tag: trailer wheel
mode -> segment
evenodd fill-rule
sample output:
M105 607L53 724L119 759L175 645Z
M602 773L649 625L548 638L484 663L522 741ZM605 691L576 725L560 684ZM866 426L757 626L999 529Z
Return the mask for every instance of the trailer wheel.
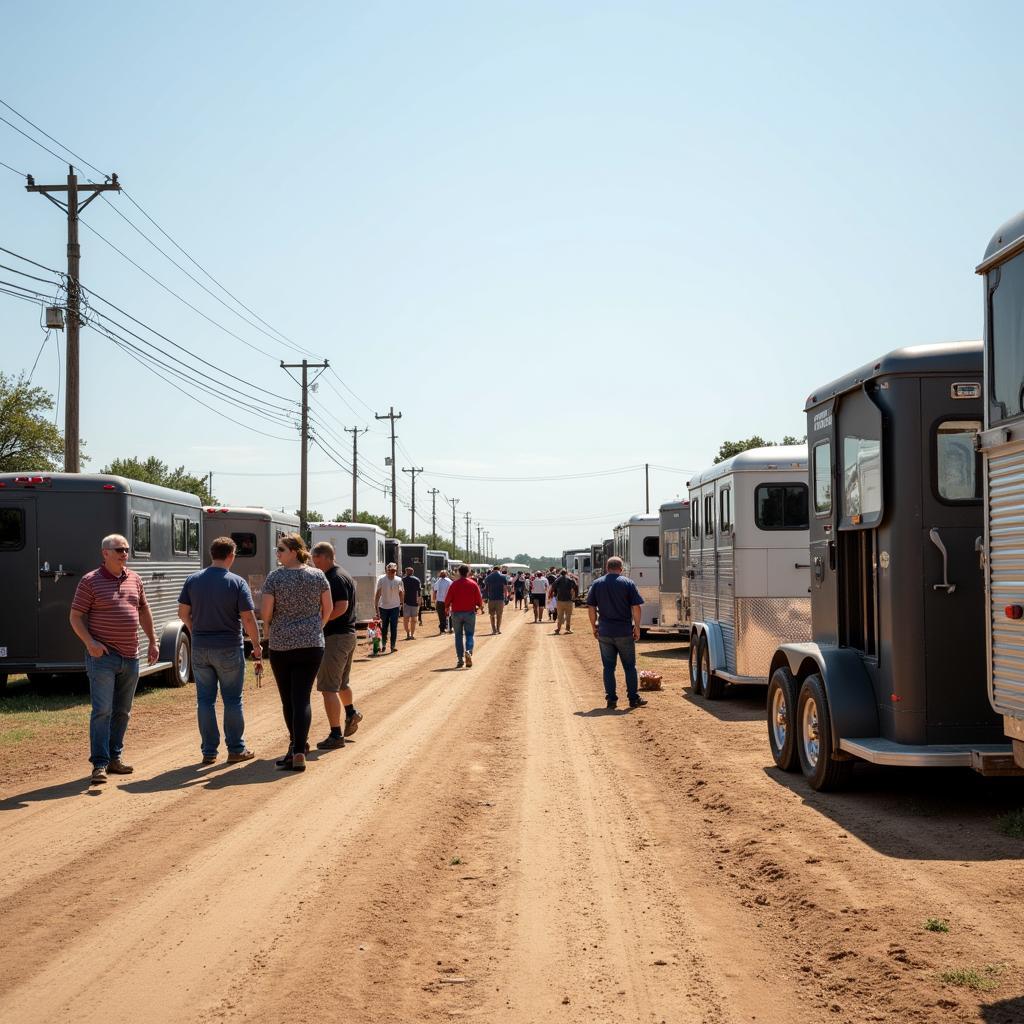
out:
M700 649L703 637L694 638L691 634L688 650L688 665L691 689L692 694L696 696L702 695L703 689L700 673Z
M725 690L725 682L713 673L710 666L710 648L706 636L702 636L699 652L700 673L704 697L710 700L718 700L723 697Z
M816 673L806 678L800 690L797 706L797 745L801 769L812 788L817 791L826 791L842 788L849 779L854 762L835 760L832 748L832 733L829 707L824 685L820 675Z
M166 681L169 686L177 688L185 686L191 680L192 672L191 646L189 636L183 629L178 635L175 646L174 659L172 666L166 673Z
M774 762L782 771L791 772L799 771L800 765L796 739L796 714L798 691L796 681L787 667L779 667L771 676L767 694L768 730L769 742Z
M6 691L8 683L8 673L4 672L0 672L0 694Z

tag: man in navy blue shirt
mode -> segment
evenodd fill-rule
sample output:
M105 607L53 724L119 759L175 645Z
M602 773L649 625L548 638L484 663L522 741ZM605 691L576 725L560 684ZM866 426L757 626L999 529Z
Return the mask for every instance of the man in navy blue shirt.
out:
M483 581L482 587L483 595L487 602L492 634L501 633L501 625L506 598L508 582L508 577L501 572L499 566L494 566Z
M262 662L262 651L251 591L245 580L230 571L235 559L236 544L229 536L213 540L210 549L212 565L187 577L179 598L179 616L192 636L192 666L196 684L198 720L203 764L215 763L220 740L215 704L219 685L224 705L224 731L229 763L250 760L254 755L245 745L242 700L245 664L242 630L243 625L252 644L254 660Z
M621 661L624 672L629 706L634 709L646 705L647 701L639 696L635 643L639 639L642 598L634 582L622 574L623 564L620 558L614 557L607 560L606 574L592 583L587 594L588 613L594 635L598 639L603 669L603 677L608 710L616 710L617 704L615 669L617 659Z

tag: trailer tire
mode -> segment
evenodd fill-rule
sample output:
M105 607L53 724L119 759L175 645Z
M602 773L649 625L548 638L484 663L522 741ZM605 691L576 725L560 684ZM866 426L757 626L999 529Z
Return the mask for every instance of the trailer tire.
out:
M4 672L0 672L0 693L4 693L7 689L8 681L8 673Z
M773 673L769 682L767 696L768 730L769 742L773 759L777 767L786 772L795 772L801 769L796 739L796 711L798 700L798 689L797 682L787 667L782 666Z
M691 689L691 693L696 696L702 695L703 691L700 673L700 651L703 637L695 638L691 635L688 652L688 664Z
M699 661L704 697L709 700L720 700L724 695L726 682L714 674L711 669L710 662L710 648L706 636L702 636L699 654Z
M832 731L828 701L823 681L818 673L813 673L805 679L799 693L796 718L797 728L795 737L801 769L811 788L817 791L828 791L842 788L849 781L853 765L852 761L836 760L832 747Z
M167 685L174 688L179 688L188 684L192 677L192 656L190 638L187 632L183 630L177 636L175 643L174 657L171 668L166 671L165 676Z

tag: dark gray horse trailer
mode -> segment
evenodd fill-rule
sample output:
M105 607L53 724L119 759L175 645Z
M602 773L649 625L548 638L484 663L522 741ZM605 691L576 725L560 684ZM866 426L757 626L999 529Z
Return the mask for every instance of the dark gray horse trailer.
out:
M151 667L141 661L141 675L163 672L172 685L183 685L191 678L191 641L177 614L177 600L185 577L201 568L201 506L197 496L117 476L93 474L21 473L0 475L0 580L0 681L17 672L40 676L84 672L84 647L69 625L70 608L78 580L101 563L100 548L102 537L116 533L126 537L131 548L128 566L141 575L159 641L159 661ZM147 645L140 629L141 651Z
M812 393L806 404L809 452L812 643L783 643L773 656L767 702L769 741L776 764L785 770L801 769L814 789L833 789L846 781L857 758L882 765L973 767L983 773L1004 769L1011 749L1001 738L1001 722L989 705L985 683L985 601L978 552L983 525L980 461L974 446L982 425L982 345L963 341L897 350Z
M689 594L688 579L684 576L689 548L690 504L688 500L678 500L662 504L659 509L661 539L659 570L660 611L658 626L652 628L652 632L689 634L690 625Z
M398 539L392 538L385 538L385 557L386 561L385 566L393 562L397 567L398 571L398 575L402 575L402 544Z

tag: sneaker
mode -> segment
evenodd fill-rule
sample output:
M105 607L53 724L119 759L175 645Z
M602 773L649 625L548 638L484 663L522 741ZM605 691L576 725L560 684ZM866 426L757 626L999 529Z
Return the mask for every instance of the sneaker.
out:
M107 766L95 766L92 771L90 780L91 784L102 784L108 782Z
M283 757L276 760L275 763L278 768L290 769L292 762L292 754L289 752Z
M630 708L637 708L645 706L649 703L646 699L639 697L630 700L629 703Z
M457 660L456 668L462 668L464 667L464 663L463 659L458 659L460 660Z
M391 646L390 651L391 655L397 652L397 648L395 646Z
M243 751L235 753L229 753L227 759L227 763L230 764L242 762L250 760L254 758L254 751L245 748Z
M210 754L208 755L203 755L201 764L206 765L211 765L215 763L217 759L217 754Z
M567 628L565 632L566 632L566 635L569 635L573 633L573 631L569 628Z
M473 662L472 657L472 652L467 651L465 655L466 667L472 667Z
M561 631L559 630L561 629L556 628L553 635L559 635Z
M107 771L112 774L126 775L133 773L134 769L133 767L125 763L119 758L114 758L107 766Z
M616 710L618 705L617 704L617 700L606 700L606 710Z
M344 727L344 736L348 737L354 734L363 718L362 713L355 709L352 714L347 716Z
M291 764L289 766L292 771L303 772L306 770L306 759L304 754L300 754L293 757Z
M345 746L345 739L343 735L341 736L328 735L325 739L316 744L318 750L326 750L337 749Z

